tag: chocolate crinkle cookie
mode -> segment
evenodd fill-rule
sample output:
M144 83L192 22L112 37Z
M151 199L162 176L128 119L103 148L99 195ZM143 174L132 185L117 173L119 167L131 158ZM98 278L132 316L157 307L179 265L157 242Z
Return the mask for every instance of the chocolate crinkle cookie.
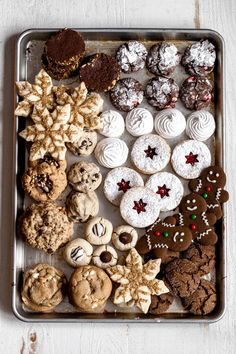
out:
M212 271L215 265L215 257L216 259L215 251L215 247L210 245L206 246L205 245L197 244L193 243L187 250L183 252L182 257L187 259L193 262L198 268L198 269L200 276L207 274Z
M216 291L215 287L211 282L204 279L201 279L200 284L196 291L191 295L187 297L182 298L181 301L184 308L186 310L195 315L204 315L208 314L213 311L216 305L217 298Z
M179 94L179 88L177 84L173 78L169 78L164 76L158 76L148 81L145 91L145 95L149 104L154 107L158 110L160 110L168 108L174 108L178 98Z
M186 297L191 295L195 292L199 285L200 281L200 277L197 266L192 262L186 259L176 259L166 265L164 272L164 278L166 285L170 288L172 292L175 296Z
M149 313L156 315L162 314L163 313L167 311L173 302L174 298L170 293L165 293L167 294L161 294L160 296L152 295L151 298L151 303L149 309Z
M214 68L214 64L216 59L216 55L215 46L208 40L203 39L187 47L184 54L182 58L182 64L185 68L188 73L192 75L205 76L212 72Z
M125 43L120 46L117 51L116 56L117 61L120 66L121 70L126 73L135 72L139 71L139 70L144 68L147 54L147 51L144 45L137 41L133 40L126 43Z
M157 75L165 75L167 76L174 72L174 71L176 67L180 62L180 54L174 44L166 42L161 42L163 43L153 45L150 49L147 56L146 62L146 66L147 68L152 74Z
M120 74L120 69L116 59L111 56L104 53L98 53L89 57L86 61L86 63L81 66L80 71L80 78L85 84L88 90L97 91L97 92L110 90L116 83L119 78Z
M186 108L193 110L200 110L206 107L208 107L212 99L213 95L213 85L211 81L206 78L196 77L198 76L191 76L186 79L183 83L180 89L180 98Z

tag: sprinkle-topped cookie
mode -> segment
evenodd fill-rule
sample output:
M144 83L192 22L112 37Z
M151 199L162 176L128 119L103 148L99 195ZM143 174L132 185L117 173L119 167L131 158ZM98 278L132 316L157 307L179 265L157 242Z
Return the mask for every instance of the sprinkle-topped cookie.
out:
M180 98L186 108L192 110L200 110L209 106L213 96L213 84L209 79L195 76L189 76L183 83L180 89Z

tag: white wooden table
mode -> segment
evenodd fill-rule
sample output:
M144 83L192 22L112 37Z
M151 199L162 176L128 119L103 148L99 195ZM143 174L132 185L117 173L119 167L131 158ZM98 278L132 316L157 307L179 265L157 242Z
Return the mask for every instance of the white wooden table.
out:
M0 353L5 354L38 354L113 353L181 353L211 353L232 354L236 353L236 306L235 297L236 283L235 279L236 231L235 224L236 196L235 179L236 165L235 161L236 149L236 74L236 0L101 0L27 0L0 0L0 46L1 50L0 73L1 96L0 101L0 139L2 168L1 195L2 204L1 209L0 286ZM210 28L218 31L225 37L227 70L226 74L227 92L226 98L227 104L226 118L227 126L227 167L228 183L227 187L231 194L231 198L228 208L228 241L227 312L222 320L212 325L201 325L115 324L41 324L33 325L21 322L12 315L10 305L10 289L11 285L10 272L11 257L10 240L12 229L8 221L11 210L10 199L11 171L11 133L13 114L13 101L12 97L14 50L14 41L11 36L33 27L109 27L195 28Z

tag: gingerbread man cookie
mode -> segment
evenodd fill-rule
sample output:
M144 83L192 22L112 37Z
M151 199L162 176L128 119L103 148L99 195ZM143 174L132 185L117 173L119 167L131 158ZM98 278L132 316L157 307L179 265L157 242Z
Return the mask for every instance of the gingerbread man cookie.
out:
M214 213L207 212L207 204L204 198L199 195L195 193L190 193L183 198L179 206L179 213L174 216L177 222L177 225L184 226L190 229L193 235L193 239L201 244L206 245L214 245L217 241L217 235L214 230L213 226L216 222L217 219Z
M223 189L226 183L226 176L222 168L218 166L210 166L204 170L198 178L194 179L189 182L189 188L194 192L201 195L206 201L208 211L215 214L218 220L222 217L222 213L221 204L226 202L229 198L229 195L227 191Z
M192 233L190 229L184 226L176 226L176 219L170 216L163 220L159 219L148 229L146 233L138 242L136 246L137 251L142 255L152 251L157 258L164 258L166 254L168 249L175 251L182 251L187 249L190 245L192 241Z

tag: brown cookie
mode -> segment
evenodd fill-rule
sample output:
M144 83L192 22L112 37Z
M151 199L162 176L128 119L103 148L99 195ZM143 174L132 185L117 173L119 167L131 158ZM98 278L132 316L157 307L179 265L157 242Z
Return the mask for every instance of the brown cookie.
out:
M167 264L173 260L179 258L180 256L180 252L174 251L170 251L172 250L168 249L165 256L162 260L162 265L166 265Z
M209 106L213 96L213 84L208 78L204 77L190 76L184 81L180 89L180 98L186 108L192 110L200 110Z
M58 169L66 170L67 164L66 160L58 160L58 161L51 156L50 154L46 154L42 159L40 159L32 161L29 160L28 163L30 167L35 167L42 164L47 164L47 165L56 167Z
M193 239L201 244L208 245L214 245L217 241L218 237L214 230L213 226L216 222L216 218L215 214L207 212L207 203L203 197L195 193L190 193L183 198L179 206L179 213L173 216L177 219L177 225L185 226L191 230L193 237Z
M221 204L226 202L229 198L229 194L224 188L226 181L226 176L223 170L220 166L211 166L203 170L203 171L198 178L194 179L189 182L189 188L194 192L201 195L206 201L208 211L215 214L219 220L222 216Z
M182 226L176 226L176 220L172 217L168 217L163 220L159 219L149 228L148 228L146 233L137 243L136 248L141 255L146 254L152 250L157 258L165 258L168 249L177 252L185 250L189 247L192 241L192 234L189 228Z
M200 284L196 291L191 295L187 297L182 298L181 300L184 308L195 315L204 315L208 314L213 311L216 305L217 298L216 291L215 287L211 282L204 279L201 279Z
M176 259L166 265L164 273L164 279L167 286L171 289L172 293L176 296L184 297L192 295L198 287L200 282L200 275L197 266L192 262L186 259Z
M85 161L80 161L72 165L68 173L68 181L74 190L85 193L96 190L99 186L100 185L102 180L102 176L99 168L96 164Z
M91 155L97 143L97 132L86 127L84 127L82 132L78 136L76 140L72 143L68 143L66 144L68 148L74 155L78 156L82 155L83 156L87 156Z
M174 297L170 293L166 293L159 296L153 295L151 297L151 304L149 308L149 313L156 315L162 314L163 313L167 311L172 303L173 303Z
M198 268L198 269L200 276L210 273L213 268L214 268L216 255L215 254L215 247L210 245L206 246L199 244L193 243L187 250L183 252L182 257L187 259L193 262Z

